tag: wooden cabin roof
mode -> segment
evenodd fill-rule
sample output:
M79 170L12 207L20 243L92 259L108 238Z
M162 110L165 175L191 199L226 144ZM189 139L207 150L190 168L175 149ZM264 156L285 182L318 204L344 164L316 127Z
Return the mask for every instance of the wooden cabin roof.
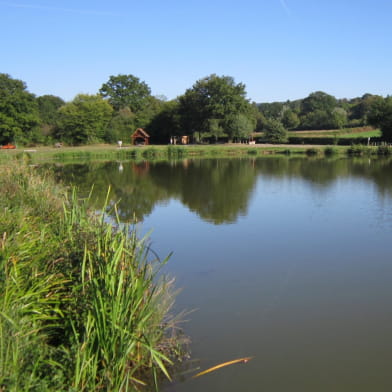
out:
M136 137L139 136L147 138L151 137L150 136L146 131L143 130L145 129L139 128L133 133L132 137Z

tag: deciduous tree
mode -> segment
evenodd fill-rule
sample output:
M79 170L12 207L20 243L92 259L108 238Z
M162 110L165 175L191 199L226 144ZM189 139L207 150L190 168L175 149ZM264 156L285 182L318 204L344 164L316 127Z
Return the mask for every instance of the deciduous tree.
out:
M392 142L392 96L389 96L385 98L379 97L378 99L374 100L371 106L370 111L368 115L368 122L372 125L380 127L382 133L382 137L385 141Z
M56 137L69 143L76 145L95 142L104 140L105 132L110 121L113 110L110 104L98 95L91 95L81 94L76 96L72 102L66 104L59 109L59 126L56 133Z
M150 88L144 81L140 81L138 77L131 75L120 74L116 76L110 76L108 82L104 83L100 89L99 92L102 97L107 98L109 102L116 111L122 108L128 107L135 113L142 109L146 101L151 94Z
M199 80L179 98L179 111L183 121L184 127L188 134L196 132L200 133L209 131L210 123L211 119L218 120L219 125L226 133L233 118L239 114L248 114L252 113L251 105L246 98L245 85L241 83L236 84L233 78L229 76L218 76L213 74L209 76Z
M27 91L26 84L20 80L14 79L8 74L0 73L0 145L11 142L23 144L36 141L39 135L38 130L38 126L40 121L38 111L38 107L36 99L34 95Z
M287 130L286 130L281 122L277 120L271 119L265 125L264 131L265 135L265 140L271 143L286 143L288 140L288 135Z

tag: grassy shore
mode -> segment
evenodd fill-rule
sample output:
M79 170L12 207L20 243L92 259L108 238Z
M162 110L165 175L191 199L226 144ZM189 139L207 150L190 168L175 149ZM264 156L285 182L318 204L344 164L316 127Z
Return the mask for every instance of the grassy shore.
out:
M88 211L87 202L79 200L74 192L70 194L64 189L54 184L50 178L37 175L33 168L15 164L3 166L0 175L0 293L0 391L151 391L161 375L168 377L171 364L181 355L181 342L174 332L176 319L169 316L173 295L171 282L158 274L166 260L159 260L149 252L148 239L139 239L132 227L118 225L115 230L103 214L99 216Z
M76 147L64 147L60 149L49 147L39 147L31 149L0 150L0 162L8 162L14 160L20 160L32 163L46 161L60 162L75 161L110 160L160 160L190 158L196 158L262 156L274 154L299 155L316 155L320 156L339 155L352 155L354 150L362 155L387 155L391 149L372 146L349 146L331 145L327 146L302 144L296 145L290 145L284 144L280 145L262 144L249 145L245 144L220 144L218 145L195 145L177 146L157 145L136 147L130 145L119 148L113 145L92 145Z

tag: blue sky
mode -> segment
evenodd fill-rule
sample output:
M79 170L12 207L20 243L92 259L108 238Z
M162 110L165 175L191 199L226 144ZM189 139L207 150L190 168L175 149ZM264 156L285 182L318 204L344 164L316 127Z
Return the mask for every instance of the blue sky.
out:
M164 95L170 100L182 94L198 80L213 73L235 77L235 81L245 83L249 99L258 102L282 101L303 98L315 91L321 90L340 98L352 98L368 92L385 96L392 93L392 0L187 0L113 0L109 1L95 0L0 0L0 72L25 81L29 91L37 95L52 94L71 101L78 93L95 94L110 75L133 74L148 83L154 95Z

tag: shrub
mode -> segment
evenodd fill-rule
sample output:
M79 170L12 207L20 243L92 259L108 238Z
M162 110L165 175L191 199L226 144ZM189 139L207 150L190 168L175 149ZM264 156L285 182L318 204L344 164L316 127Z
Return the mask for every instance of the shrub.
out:
M385 145L383 146L379 146L377 150L377 155L391 155L392 153L392 148L389 146Z
M306 154L306 155L310 156L314 156L319 154L320 152L320 150L316 148L308 148L308 150L307 148L305 152Z
M324 150L324 155L327 156L331 156L337 154L337 150L335 148L331 147L326 147Z

